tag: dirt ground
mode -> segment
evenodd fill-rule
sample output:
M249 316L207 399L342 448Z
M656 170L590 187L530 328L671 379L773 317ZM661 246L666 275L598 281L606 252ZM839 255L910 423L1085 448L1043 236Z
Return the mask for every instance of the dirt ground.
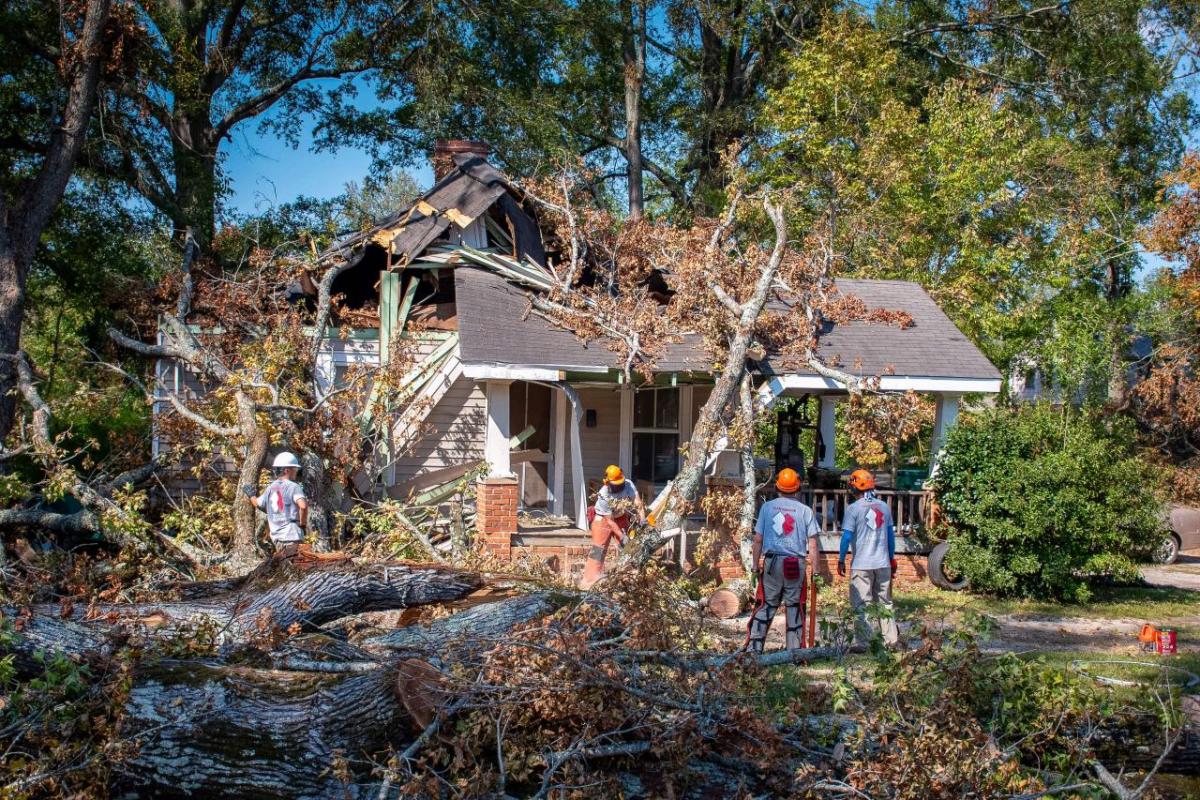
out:
M998 627L987 640L983 649L994 652L1065 651L1099 651L1131 655L1139 652L1137 635L1145 621L1138 619L1100 619L1084 617L1016 614L994 617ZM739 644L744 641L749 618L747 614L719 622L729 642ZM1197 614L1158 620L1156 624L1183 629L1200 629L1200 591L1197 595ZM777 618L768 633L767 650L784 647L783 621ZM1182 636L1178 645L1181 653L1200 652L1200 642ZM909 620L900 619L901 637L913 635L915 623Z
M1182 588L1200 591L1200 551L1195 550L1181 553L1176 563L1169 566L1148 566L1143 568L1143 578L1152 585L1168 588Z
M1180 653L1200 653L1200 636L1190 635L1200 630L1200 550L1181 554L1177 563L1170 566L1148 566L1143 569L1144 579L1152 586L1196 591L1196 613L1151 620L1128 618L1095 618L1075 615L1017 614L998 615L993 618L998 626L985 644L985 649L996 652L1062 651L1066 652L1093 651L1133 656L1139 654L1137 635L1143 624L1149 621L1161 627L1172 627L1182 632L1178 644ZM729 642L741 645L745 638L749 613L719 623ZM767 649L784 647L783 621L777 617L768 636ZM900 626L902 636L911 634L915 622L901 618Z

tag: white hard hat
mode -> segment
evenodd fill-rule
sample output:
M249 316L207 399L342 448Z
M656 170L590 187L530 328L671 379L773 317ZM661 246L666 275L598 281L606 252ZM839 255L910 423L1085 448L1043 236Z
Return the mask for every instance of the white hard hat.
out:
M293 453L287 451L283 451L276 456L273 463L273 468L277 469L282 468L301 468L301 464L297 458Z

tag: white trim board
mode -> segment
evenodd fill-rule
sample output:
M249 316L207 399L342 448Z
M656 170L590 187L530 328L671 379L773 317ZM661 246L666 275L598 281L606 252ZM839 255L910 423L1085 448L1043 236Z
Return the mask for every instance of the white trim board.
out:
M563 379L564 375L563 371L549 368L513 365L463 364L463 373L466 377L477 380L515 380L538 381L559 381Z
M958 378L909 376L885 376L880 377L880 391L909 391L956 394L975 393L995 394L1000 392L1001 379ZM831 379L815 375L777 375L769 379L769 386L772 392L777 395L789 389L810 390L826 390L842 392L846 391L844 386Z

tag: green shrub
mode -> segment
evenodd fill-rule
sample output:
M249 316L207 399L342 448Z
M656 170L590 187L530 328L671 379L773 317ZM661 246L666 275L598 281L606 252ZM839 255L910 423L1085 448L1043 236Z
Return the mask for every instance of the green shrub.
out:
M1130 580L1138 576L1134 558L1152 550L1163 530L1161 477L1157 470L1133 455L1133 432L1120 419L1038 405L1015 410L997 409L958 426L950 433L933 486L948 523L953 527L947 564L968 577L974 589L993 594L1086 601L1090 597L1089 580L1099 574Z

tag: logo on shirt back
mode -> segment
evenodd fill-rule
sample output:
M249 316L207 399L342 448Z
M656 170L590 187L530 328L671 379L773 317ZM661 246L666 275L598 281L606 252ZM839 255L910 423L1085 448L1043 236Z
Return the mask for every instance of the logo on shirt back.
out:
M884 526L884 514L882 509L877 506L869 506L865 515L865 521L868 528L872 530L878 530Z
M778 535L785 536L792 534L795 530L795 518L791 513L783 512L777 512L772 519L774 532Z

